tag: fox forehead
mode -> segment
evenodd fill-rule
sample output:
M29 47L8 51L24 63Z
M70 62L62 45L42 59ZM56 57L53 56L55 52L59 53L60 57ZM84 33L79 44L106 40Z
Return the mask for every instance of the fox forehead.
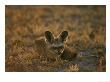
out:
M65 44L61 43L57 44L53 43L52 46L57 47L63 46Z
M57 38L55 38L53 43L52 46L57 47L63 46L64 44Z

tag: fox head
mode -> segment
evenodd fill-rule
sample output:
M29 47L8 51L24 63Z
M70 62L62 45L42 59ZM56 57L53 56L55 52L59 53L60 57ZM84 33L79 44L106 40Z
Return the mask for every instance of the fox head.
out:
M68 34L68 32L66 31L64 31L61 33L56 37L54 37L54 36L50 31L46 31L45 34L45 40L49 49L53 51L55 53L59 55L61 55L63 52L65 48L65 44Z

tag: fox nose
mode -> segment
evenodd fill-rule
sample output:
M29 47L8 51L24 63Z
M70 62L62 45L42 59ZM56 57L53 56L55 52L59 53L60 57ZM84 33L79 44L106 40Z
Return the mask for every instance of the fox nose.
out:
M61 55L63 52L63 50L58 50L58 54Z
M58 52L59 56L61 53L59 50Z

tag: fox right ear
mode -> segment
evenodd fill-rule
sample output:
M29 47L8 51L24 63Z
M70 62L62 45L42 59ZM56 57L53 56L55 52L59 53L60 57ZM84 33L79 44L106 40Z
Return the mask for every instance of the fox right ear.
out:
M50 43L53 43L54 39L53 35L50 31L46 31L45 34L46 41Z
M68 35L68 31L64 31L59 35L59 39L63 42L65 41Z

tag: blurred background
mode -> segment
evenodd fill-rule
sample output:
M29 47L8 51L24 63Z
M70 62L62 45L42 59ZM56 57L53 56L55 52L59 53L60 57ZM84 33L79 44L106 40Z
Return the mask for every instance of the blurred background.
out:
M63 6L57 5L53 6L33 5L35 6L21 5L6 5L5 8L5 71L56 71L63 72L70 71L68 72L76 71L80 71L84 72L91 71L89 72L100 71L106 71L106 6L104 5L76 5L69 5ZM69 47L77 49L78 54L78 58L74 61L70 62L52 62L44 63L40 58L39 60L39 55L37 55L34 47L34 40L38 38L44 36L44 32L47 30L51 31L56 35L57 35L64 30L67 30L69 33L68 41L67 44Z

